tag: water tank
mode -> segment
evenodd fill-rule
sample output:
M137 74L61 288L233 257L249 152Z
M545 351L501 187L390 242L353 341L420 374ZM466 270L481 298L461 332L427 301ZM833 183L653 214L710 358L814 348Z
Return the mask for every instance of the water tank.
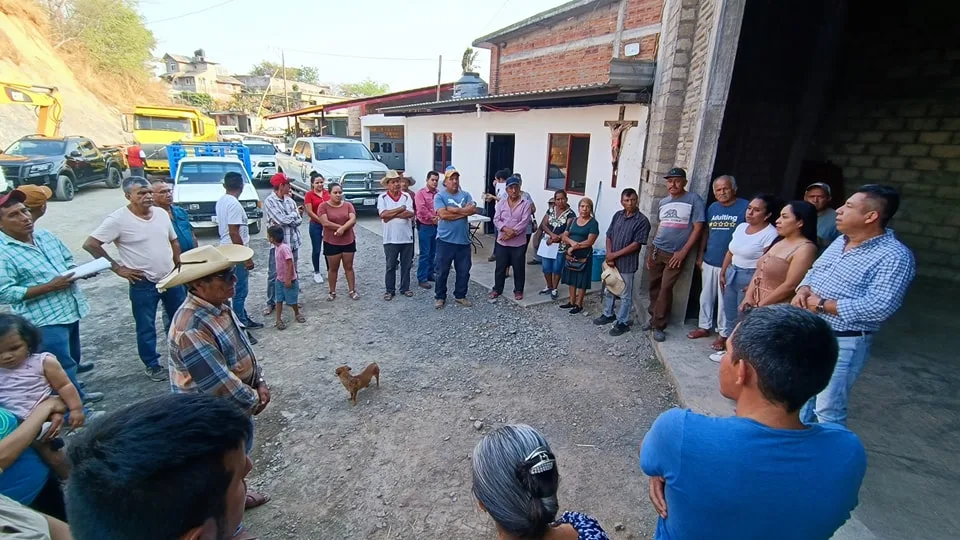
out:
M482 97L488 95L488 84L480 78L479 74L474 72L465 72L459 80L454 84L453 93L453 98L463 98Z

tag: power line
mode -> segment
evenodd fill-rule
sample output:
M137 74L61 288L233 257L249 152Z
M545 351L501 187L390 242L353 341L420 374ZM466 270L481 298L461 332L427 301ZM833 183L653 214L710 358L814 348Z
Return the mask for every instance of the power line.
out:
M207 11L217 8L235 1L236 0L226 0L217 4L191 12L185 13L178 15L166 18L148 21L144 24L151 24L170 21L201 13Z
M502 11L511 0L505 0L498 10L494 14L491 18L482 28L478 33L483 34L490 25Z

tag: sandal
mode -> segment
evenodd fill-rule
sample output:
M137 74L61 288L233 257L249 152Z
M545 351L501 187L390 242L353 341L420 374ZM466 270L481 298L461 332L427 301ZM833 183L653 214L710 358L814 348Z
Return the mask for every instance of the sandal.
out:
M708 337L711 333L710 331L702 328L698 328L687 334L688 339L698 339Z
M393 299L394 295L390 293L386 293L383 297L383 300L386 301L390 301Z
M359 300L360 298L359 294L354 291L349 291L348 293L349 297L353 300Z
M712 349L716 351L720 351L725 350L726 344L726 338L721 336L714 340L714 341L711 345Z
M285 330L287 327L286 323L282 320L276 322L275 327L278 330Z
M266 494L254 491L248 489L246 493L245 504L245 510L261 506L271 500L270 496Z
M334 301L336 298L336 292L332 292L328 293L327 301Z
M295 317L296 322L301 323L305 323L306 321L305 316L302 314L297 314Z
M403 293L403 295L407 297L413 297L414 295L413 291L409 291L409 290Z
M267 316L273 313L275 309L275 305L268 305L263 311L263 316Z

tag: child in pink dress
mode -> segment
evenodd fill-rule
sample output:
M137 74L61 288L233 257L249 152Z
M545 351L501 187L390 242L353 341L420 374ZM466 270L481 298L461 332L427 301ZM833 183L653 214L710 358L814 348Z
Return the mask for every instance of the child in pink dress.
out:
M292 309L297 323L304 323L305 319L299 309L299 284L295 261L291 247L284 242L284 230L278 226L274 226L267 229L267 238L274 247L275 256L276 282L274 292L276 307L276 321L275 325L278 330L286 329L286 324L282 317L283 305L287 303Z

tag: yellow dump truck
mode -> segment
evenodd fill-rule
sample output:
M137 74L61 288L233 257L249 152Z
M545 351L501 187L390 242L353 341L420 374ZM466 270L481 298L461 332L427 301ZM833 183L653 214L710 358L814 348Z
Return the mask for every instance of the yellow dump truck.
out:
M189 143L194 142L218 142L218 134L215 120L207 116L201 110L187 106L145 105L136 107L132 113L125 114L123 118L124 130L133 134L134 142L140 146L146 155L145 173L153 175L170 175L168 158L166 149L167 145L179 142Z

